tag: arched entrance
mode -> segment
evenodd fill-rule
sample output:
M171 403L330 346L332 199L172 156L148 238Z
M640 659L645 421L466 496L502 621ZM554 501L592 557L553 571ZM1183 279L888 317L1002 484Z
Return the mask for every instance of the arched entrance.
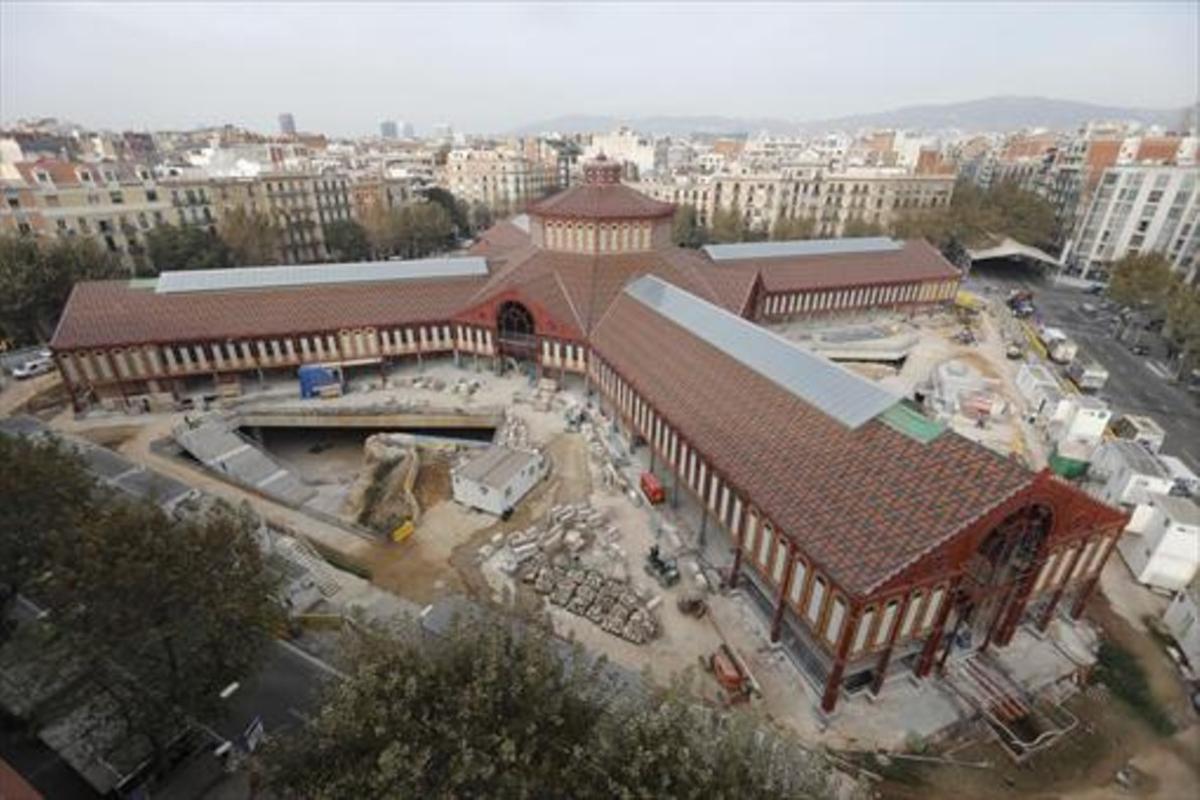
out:
M500 353L519 359L536 359L537 351L536 324L533 314L522 304L516 301L506 301L500 305L497 314L497 339Z
M1013 604L1023 602L1027 592L1020 591L1035 577L1037 560L1054 523L1052 511L1046 505L1032 504L1012 513L986 535L968 563L954 599L956 616L943 658L954 648L983 649L998 638L1014 613Z

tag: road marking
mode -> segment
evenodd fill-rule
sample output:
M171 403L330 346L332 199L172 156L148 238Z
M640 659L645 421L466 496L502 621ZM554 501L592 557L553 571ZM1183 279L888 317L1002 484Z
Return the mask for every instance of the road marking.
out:
M1143 362L1146 367L1157 376L1164 379L1169 378L1169 372L1166 367L1155 361L1147 360Z

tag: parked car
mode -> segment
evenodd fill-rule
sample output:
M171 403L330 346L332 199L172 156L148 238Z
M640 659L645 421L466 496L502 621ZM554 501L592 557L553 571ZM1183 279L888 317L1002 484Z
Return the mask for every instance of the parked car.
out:
M52 359L45 355L40 355L15 367L12 372L13 377L19 380L23 380L54 371L54 363Z
M1150 349L1147 345L1141 344L1135 344L1130 347L1131 354L1142 356L1150 354Z
M1106 286L1097 284L1088 286L1083 292L1090 295L1100 295L1104 293Z

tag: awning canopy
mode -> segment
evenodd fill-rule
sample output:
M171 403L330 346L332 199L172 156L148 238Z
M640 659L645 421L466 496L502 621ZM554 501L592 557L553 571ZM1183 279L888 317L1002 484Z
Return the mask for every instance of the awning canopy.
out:
M990 259L1005 258L1022 258L1056 267L1061 266L1060 261L1039 248L1024 244L1010 237L989 240L988 246L977 248L968 248L967 253L973 262Z

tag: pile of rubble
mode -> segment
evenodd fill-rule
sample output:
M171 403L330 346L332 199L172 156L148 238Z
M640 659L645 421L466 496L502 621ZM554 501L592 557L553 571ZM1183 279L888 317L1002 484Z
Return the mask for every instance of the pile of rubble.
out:
M469 399L482 388L483 382L479 379L459 378L450 388L451 393L455 394L459 394Z
M495 436L494 442L498 445L514 449L528 450L532 447L530 437L529 425L525 420L510 413L506 413L505 420Z
M583 421L580 426L580 431L588 442L589 454L605 488L618 494L623 494L636 506L642 506L642 495L631 483L622 470L628 463L628 459L617 448L614 442L605 436L608 425L606 417L598 412L593 412L593 421Z
M542 523L495 538L480 554L485 560L496 554L499 570L510 575L518 574L521 580L554 604L589 620L608 632L640 645L658 636L658 624L652 612L658 600L645 597L629 583L626 553L619 543L619 533L602 512L585 503L555 505Z
M626 582L612 578L604 578L598 571L576 567L567 569L552 564L544 556L534 559L521 578L541 594L547 595L550 602L592 622L605 631L636 644L643 644L658 636L658 623L643 597Z
M410 384L414 389L424 389L437 392L445 391L446 386L446 382L440 378L425 376L416 376L411 379Z

